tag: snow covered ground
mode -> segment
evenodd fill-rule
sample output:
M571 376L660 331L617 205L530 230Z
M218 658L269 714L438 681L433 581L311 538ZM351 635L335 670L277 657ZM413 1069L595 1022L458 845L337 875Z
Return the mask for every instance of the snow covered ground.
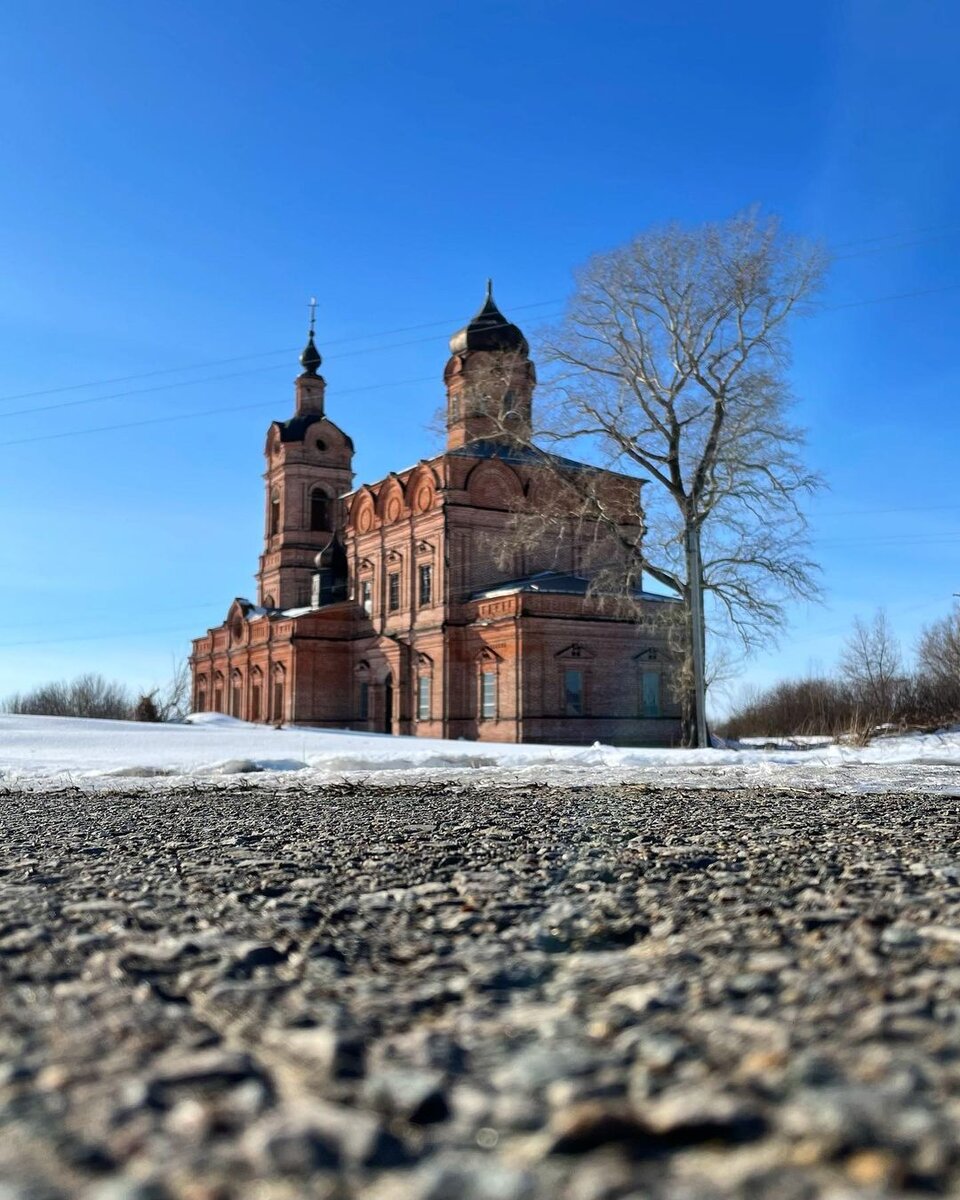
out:
M569 786L622 782L711 787L766 786L809 788L936 790L960 794L960 727L935 734L884 738L865 748L830 745L795 750L715 749L710 751L496 744L375 735L292 727L279 730L214 714L194 715L186 725L160 725L0 714L0 786L51 787L71 782L100 790L136 787L161 788L174 779L235 777L258 770L253 779L274 786L315 784L348 778L383 783L456 777L474 782L511 783L547 782Z

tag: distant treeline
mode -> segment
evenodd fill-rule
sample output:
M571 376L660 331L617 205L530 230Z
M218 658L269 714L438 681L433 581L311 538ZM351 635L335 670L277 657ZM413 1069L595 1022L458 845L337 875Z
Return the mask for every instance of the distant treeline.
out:
M883 611L878 612L870 625L857 618L833 675L780 682L766 689L756 689L741 698L730 717L717 725L715 732L724 737L811 735L849 735L865 740L879 726L933 728L960 721L960 606L952 613L924 629L916 647L916 662L913 670L905 670L900 646Z
M47 683L26 692L12 694L0 703L0 710L8 713L47 716L129 720L153 722L182 720L188 711L190 688L189 668L186 663L175 663L172 677L166 685L138 695L133 694L123 683L106 680L101 674L87 673L72 680Z

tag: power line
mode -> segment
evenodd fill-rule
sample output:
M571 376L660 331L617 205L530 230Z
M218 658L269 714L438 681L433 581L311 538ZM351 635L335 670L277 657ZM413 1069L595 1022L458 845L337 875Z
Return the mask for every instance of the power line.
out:
M906 543L914 545L955 544L960 538L960 531L950 531L943 533L926 535L909 533L871 536L858 536L831 538L814 537L813 541L819 546L857 545L894 546Z
M108 386L168 374L175 374L259 358L296 353L295 346L280 349L199 362L182 366L163 368L127 375L7 395L0 398L0 404L94 387ZM902 245L907 246L921 244L934 238L960 232L960 226L954 225L934 226L836 243L837 249L917 237L921 235L932 235ZM442 326L448 327L456 323L460 318L450 318L341 338L324 340L325 347L349 344ZM564 297L511 306L512 311L523 311L565 302ZM878 246L878 250L902 248L898 245L890 247ZM906 296L929 294L924 292L902 294ZM840 260L859 255L839 255ZM861 303L873 303L885 298ZM875 253L873 249L862 253Z
M276 401L259 402L246 405L234 405L182 414L172 414L130 422L118 423L93 428L55 433L47 433L0 443L0 448L73 437L191 419L212 415L230 414L250 410L276 407ZM433 381L436 376L430 376L398 381L393 380L382 383L340 390L337 395L347 395L393 387Z
M186 605L163 606L158 608L136 606L137 615L151 615L159 613L178 613L192 611L214 609L223 609L223 599L219 601ZM83 608L82 613L83 617L116 616L120 605L114 604L113 606L97 609ZM42 621L35 621L19 625L5 624L5 629L9 632L13 632L48 627L50 622L46 619Z
M834 311L889 301L918 297L956 290L960 287L960 283L954 283L934 288L917 291L900 293L877 297L841 304L825 306L824 311Z
M916 237L926 234L936 234L950 232L960 232L960 226L954 222L947 225L928 226L918 229L901 231L896 233L885 234L851 240L835 244L835 249L841 249L851 246L862 245L885 241L897 240L907 237Z
M265 372L289 368L287 363L266 366L220 375L182 381L98 396L15 410L0 414L0 420L20 416L87 405L100 402L152 393L242 377ZM427 337L362 349L328 357L328 361L339 361L345 358L361 356L373 353L379 353L435 341L440 334ZM489 326L490 329L507 326L508 322L501 326Z
M897 514L960 509L960 504L950 504L948 505L915 506L875 509L865 509L825 512L819 512L810 518L815 521L821 517L837 517L871 515L892 515Z
M152 638L159 634L183 634L185 626L178 626L158 630L154 629L77 636L69 638L62 638L27 640L0 643L0 648L5 649L51 645L57 645L104 640L111 640L127 638Z
M0 404L31 398L143 379L166 374L174 374L258 358L297 353L295 346L283 349L202 362L184 366L158 369L131 375L104 379L9 395L0 398ZM339 339L324 340L323 347L342 345L423 330L429 328L448 327L456 323L459 317L446 320L428 322ZM563 297L511 306L512 311L524 311L563 302ZM195 381L186 381L181 385L169 386L186 386ZM42 409L18 410L19 411L44 411ZM406 345L416 343L400 343Z
M227 408L209 409L145 419L140 421L114 424L60 433L52 433L0 442L0 448L68 437L73 437L146 425L191 419L204 416L269 407L273 405L273 401L246 405L234 405ZM268 366L227 374L177 382L144 389L133 389L107 395L37 407L0 414L0 418L34 414L52 410L158 392L183 387L194 386L276 370L283 364L272 364ZM951 284L941 287L876 297L825 307L822 311L834 311L885 302L924 296L960 289L960 284ZM406 347L436 340L434 336L378 347L368 347L343 355L331 356L331 360ZM338 395L402 384L398 380L395 384L370 385L364 388L338 390ZM516 307L521 308L543 307L559 301L549 300ZM414 383L431 381L433 376L403 382ZM430 326L407 326L408 331ZM24 395L40 395L45 393L35 392ZM54 391L67 389L50 389Z
M898 241L893 245L880 245L846 254L836 256L835 261L842 261L888 251L915 247L956 235L960 229L954 228L930 236L907 241Z

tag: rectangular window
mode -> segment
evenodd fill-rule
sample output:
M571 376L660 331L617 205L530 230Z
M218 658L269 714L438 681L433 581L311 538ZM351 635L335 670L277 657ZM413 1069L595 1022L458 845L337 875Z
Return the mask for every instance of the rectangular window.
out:
M251 712L250 719L254 722L259 722L261 715L261 686L254 684L251 689Z
M219 713L223 711L223 698L222 689L218 688L214 690L213 712L214 711Z
M366 721L369 717L369 683L364 681L359 684L358 693L358 716L360 720Z
M361 605L365 613L369 616L372 612L372 584L370 580L363 580L360 584L360 595Z
M278 680L274 682L273 695L273 711L272 718L274 722L281 722L284 718L284 689L282 680Z
M583 715L584 707L583 673L578 669L565 669L564 674L564 704L565 714L569 716L578 716Z
M418 720L422 721L426 721L430 720L431 714L431 676L427 675L421 675L418 679Z
M419 605L422 607L427 606L431 603L432 595L432 566L428 564L419 565Z
M390 611L397 611L400 607L400 576L399 572L392 572L388 578L388 607Z
M481 677L481 714L484 719L496 719L497 713L497 675L495 670L483 670Z
M660 717L660 671L643 671L641 676L642 716L647 717Z

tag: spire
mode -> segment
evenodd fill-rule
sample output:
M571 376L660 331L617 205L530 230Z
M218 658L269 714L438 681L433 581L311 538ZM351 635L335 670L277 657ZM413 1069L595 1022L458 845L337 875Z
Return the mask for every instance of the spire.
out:
M299 360L304 369L303 374L310 376L317 376L322 359L314 341L315 333L316 298L312 297L309 305L310 311L310 318L308 340L307 344L300 356Z

